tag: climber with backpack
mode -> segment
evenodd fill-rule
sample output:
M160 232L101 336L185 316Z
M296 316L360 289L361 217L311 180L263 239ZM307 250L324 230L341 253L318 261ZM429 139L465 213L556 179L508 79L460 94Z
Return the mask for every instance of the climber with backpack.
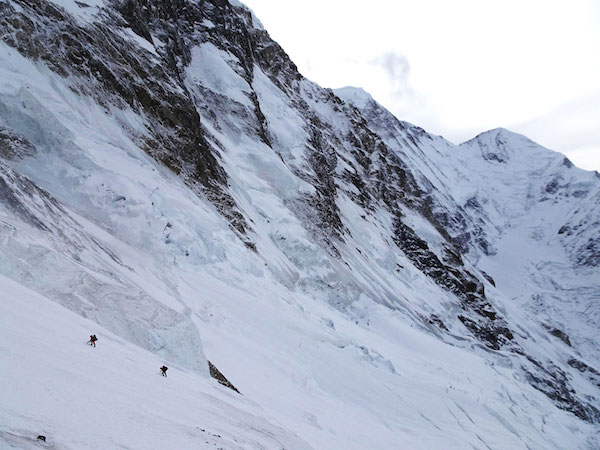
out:
M98 339L95 334L91 335L90 334L90 339L87 343L92 346L95 347L96 347L96 344L95 344Z
M168 369L167 367L163 365L160 369L162 376L167 377L166 372Z

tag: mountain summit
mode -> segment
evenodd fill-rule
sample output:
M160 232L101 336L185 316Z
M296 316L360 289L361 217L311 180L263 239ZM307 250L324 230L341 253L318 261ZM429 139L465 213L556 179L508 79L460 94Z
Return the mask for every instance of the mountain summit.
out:
M575 168L566 158L506 129L488 131L458 146L397 118L358 88L325 89L306 79L246 6L227 0L0 0L0 341L0 383L13 387L0 407L0 443L7 448L35 448L37 434L57 448L409 448L599 448L600 350L596 341L600 322L600 175ZM84 345L91 333L99 337L96 349ZM161 364L169 367L168 378L159 375Z

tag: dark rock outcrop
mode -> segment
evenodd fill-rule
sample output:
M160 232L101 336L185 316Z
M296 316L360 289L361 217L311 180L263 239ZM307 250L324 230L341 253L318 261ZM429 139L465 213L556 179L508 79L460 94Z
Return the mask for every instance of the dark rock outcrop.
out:
M471 316L459 315L458 319L478 338L490 348L496 350L500 349L502 345L512 340L514 337L506 322L486 299L483 284L468 271L447 265L441 262L437 255L430 250L428 243L419 238L413 230L398 219L395 224L395 233L394 240L415 266L425 273L438 284L461 299L461 308Z
M1 126L0 127L0 158L4 158L8 160L19 160L29 156L34 156L37 152L35 147L28 139L11 129Z
M523 367L528 380L533 387L552 399L557 406L574 414L581 419L591 423L600 423L600 411L592 405L577 398L575 390L570 385L566 373L554 364L549 362L545 365L530 357L527 358L531 364L529 367Z
M564 343L570 347L572 346L569 336L564 332L561 330L546 324L543 324L544 328L546 328L550 334L558 338L564 342Z
M210 361L208 361L210 376L215 379L222 385L238 393L240 393L236 387L230 382L227 379Z

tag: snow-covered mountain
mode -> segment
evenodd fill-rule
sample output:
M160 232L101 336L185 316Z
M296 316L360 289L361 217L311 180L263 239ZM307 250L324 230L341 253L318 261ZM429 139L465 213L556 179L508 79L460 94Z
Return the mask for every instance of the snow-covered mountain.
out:
M516 448L600 448L600 232L600 175L576 168L563 156L505 129L490 130L459 146L394 117L359 88L325 89L304 78L251 12L242 4L225 0L0 0L0 383L13 387L0 402L0 445L9 448L36 448L39 433L55 448ZM94 331L100 338L96 350L83 345ZM231 381L240 394L211 380L211 376ZM168 379L156 376L161 363L170 367Z

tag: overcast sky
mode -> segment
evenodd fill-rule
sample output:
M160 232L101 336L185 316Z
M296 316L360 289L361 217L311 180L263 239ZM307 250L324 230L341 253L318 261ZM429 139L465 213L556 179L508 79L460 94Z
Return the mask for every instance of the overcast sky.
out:
M292 2L279 0L245 0L275 40L280 43L306 77L326 87L336 88L348 85L362 87L400 119L409 121L457 143L491 128L504 127L524 134L546 147L563 152L582 168L600 170L600 0L504 0L500 1L484 0L305 0Z

